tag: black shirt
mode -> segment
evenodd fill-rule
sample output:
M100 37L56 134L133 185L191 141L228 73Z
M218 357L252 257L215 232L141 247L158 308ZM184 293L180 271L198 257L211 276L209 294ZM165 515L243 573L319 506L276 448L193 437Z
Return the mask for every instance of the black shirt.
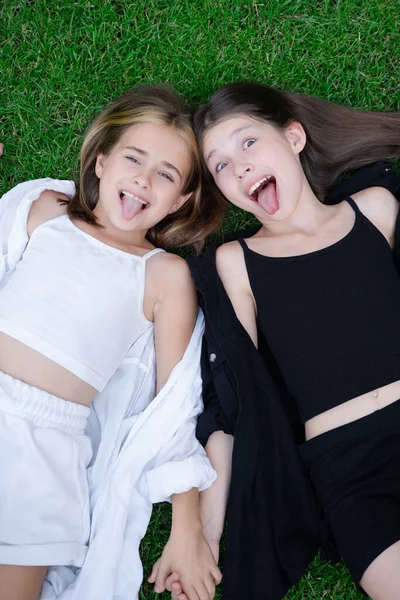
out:
M337 242L323 249L300 255L276 258L262 255L250 249L243 239L238 240L243 249L249 279L257 307L257 322L259 333L272 353L288 390L295 400L303 423L312 418L347 401L400 379L400 282L390 246L380 231L363 215L352 198L347 197L356 215L351 231Z

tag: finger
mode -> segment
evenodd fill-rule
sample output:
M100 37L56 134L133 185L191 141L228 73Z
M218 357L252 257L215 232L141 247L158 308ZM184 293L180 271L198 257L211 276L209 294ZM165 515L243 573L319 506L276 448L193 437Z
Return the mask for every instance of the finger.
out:
M207 588L210 600L213 600L215 596L215 583L213 578L211 574L204 580L205 587Z
M173 594L171 596L171 600L188 600L186 594L182 593L177 595Z
M2 156L4 148L4 146L1 142L0 144L0 156Z
M152 571L148 579L149 584L150 583L154 583L156 579L158 573L159 567L159 561L160 563L159 559L153 566Z
M218 585L221 583L222 579L222 574L220 570L217 565L213 565L213 566L210 570L210 572L213 578L216 585Z
M180 576L178 573L175 572L168 576L168 577L166 581L166 589L171 592L173 591L172 588L174 584L178 586L177 588L178 590L179 591L175 592L178 596L181 592L182 594L182 589L180 583L179 584Z
M160 567L155 581L154 590L156 593L160 593L165 591L165 583L167 578L170 573L167 571L165 567Z
M182 585L181 585L180 581L177 581L173 583L170 591L176 596L178 596L183 593Z
M183 590L189 600L200 600L200 596L198 594L196 590L193 586L188 586L187 590L184 585L183 587Z
M213 597L209 595L208 589L207 588L204 582L201 581L201 582L197 584L196 589L199 599L200 600L212 600Z

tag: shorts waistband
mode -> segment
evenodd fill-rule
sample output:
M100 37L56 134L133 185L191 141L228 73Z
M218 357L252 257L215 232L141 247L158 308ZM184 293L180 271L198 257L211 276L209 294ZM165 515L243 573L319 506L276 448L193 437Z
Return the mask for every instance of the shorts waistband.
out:
M378 431L400 430L400 400L396 400L387 406L356 420L340 426L319 435L304 443L300 447L302 455L307 453L316 447L321 451L330 447L334 444L375 434Z
M84 434L90 412L90 408L86 406L63 399L28 384L5 373L0 370L0 410L18 416L25 418L39 426L56 428L72 435Z

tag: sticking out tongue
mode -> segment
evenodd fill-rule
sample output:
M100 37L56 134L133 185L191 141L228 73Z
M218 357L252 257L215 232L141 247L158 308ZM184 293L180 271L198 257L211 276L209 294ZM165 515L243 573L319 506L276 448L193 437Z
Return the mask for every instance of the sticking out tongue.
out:
M123 214L124 219L129 220L136 216L143 208L143 204L132 198L122 193L121 199Z
M277 198L276 183L273 179L267 185L260 190L257 197L257 201L259 204L267 214L272 215L279 209L279 203Z

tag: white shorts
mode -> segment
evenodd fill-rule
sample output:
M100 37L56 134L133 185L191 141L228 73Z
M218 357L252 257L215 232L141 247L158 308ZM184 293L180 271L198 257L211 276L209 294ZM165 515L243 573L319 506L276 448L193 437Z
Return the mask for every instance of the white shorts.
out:
M31 566L69 565L78 567L82 566L86 555L90 524L88 487L86 469L92 454L90 438L84 433L90 411L88 407L61 399L0 372L0 564Z

